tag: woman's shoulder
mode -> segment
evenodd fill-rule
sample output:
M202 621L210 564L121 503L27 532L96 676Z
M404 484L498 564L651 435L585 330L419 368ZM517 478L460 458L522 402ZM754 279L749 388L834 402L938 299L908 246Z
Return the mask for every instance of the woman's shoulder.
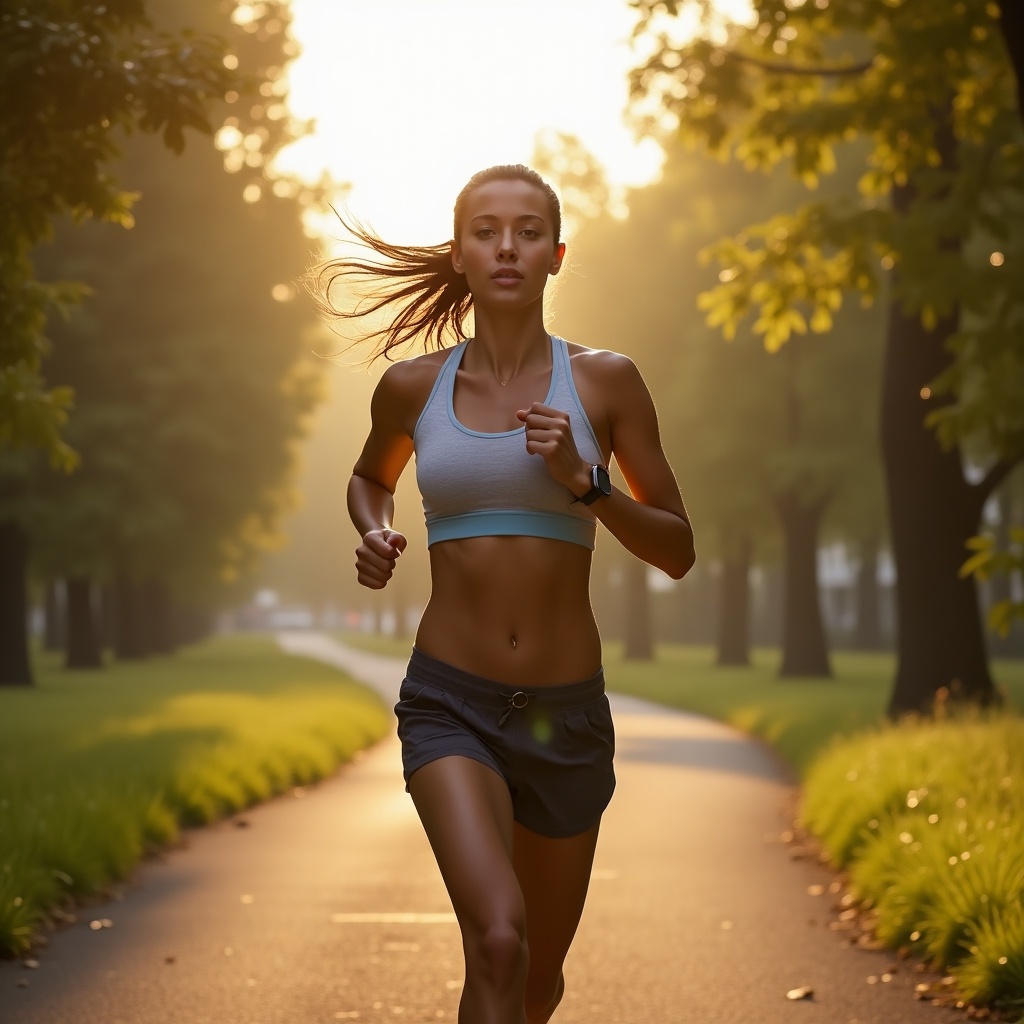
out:
M640 374L633 360L621 353L610 349L597 349L566 341L566 349L571 362L574 378L581 375L597 384L605 384L613 386L640 379Z
M388 366L381 378L381 384L390 389L406 390L411 388L415 390L428 380L432 386L451 351L450 347L395 361Z
M452 349L448 348L398 360L390 364L381 376L374 393L373 404L374 410L382 414L391 414L407 425L413 423L426 403L442 368Z

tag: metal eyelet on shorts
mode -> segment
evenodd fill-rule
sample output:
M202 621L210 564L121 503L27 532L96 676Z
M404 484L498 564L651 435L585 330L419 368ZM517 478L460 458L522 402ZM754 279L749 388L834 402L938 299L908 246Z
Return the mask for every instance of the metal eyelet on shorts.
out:
M518 691L509 698L508 702L499 719L499 727L503 725L511 713L515 709L522 709L528 705L530 694L523 691Z

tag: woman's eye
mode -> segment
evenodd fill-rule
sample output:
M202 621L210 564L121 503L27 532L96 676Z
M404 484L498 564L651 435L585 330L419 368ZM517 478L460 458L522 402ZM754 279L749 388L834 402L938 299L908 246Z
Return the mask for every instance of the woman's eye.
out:
M520 233L525 237L531 239L538 237L538 233L535 229L529 228L531 229L525 229Z

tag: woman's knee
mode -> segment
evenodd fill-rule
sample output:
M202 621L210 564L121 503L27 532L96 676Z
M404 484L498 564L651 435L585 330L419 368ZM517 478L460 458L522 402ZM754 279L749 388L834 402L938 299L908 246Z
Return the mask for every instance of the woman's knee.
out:
M485 926L465 936L468 969L474 969L497 989L505 989L525 982L529 961L525 924L512 916L506 916L491 921Z

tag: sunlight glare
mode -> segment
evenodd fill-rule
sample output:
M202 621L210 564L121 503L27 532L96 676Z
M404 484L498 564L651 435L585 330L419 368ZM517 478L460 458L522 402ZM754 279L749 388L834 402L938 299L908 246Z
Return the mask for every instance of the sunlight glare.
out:
M352 183L343 201L349 211L392 241L415 244L435 244L450 238L452 205L458 192L473 172L496 163L530 162L536 134L545 128L575 134L605 166L612 187L646 184L657 176L663 159L660 148L651 139L638 145L622 117L628 96L626 73L636 60L628 41L636 16L622 0L294 0L292 33L303 51L288 69L291 111L299 118L316 118L316 133L295 143L277 159L276 166L314 182L325 168L337 181Z

